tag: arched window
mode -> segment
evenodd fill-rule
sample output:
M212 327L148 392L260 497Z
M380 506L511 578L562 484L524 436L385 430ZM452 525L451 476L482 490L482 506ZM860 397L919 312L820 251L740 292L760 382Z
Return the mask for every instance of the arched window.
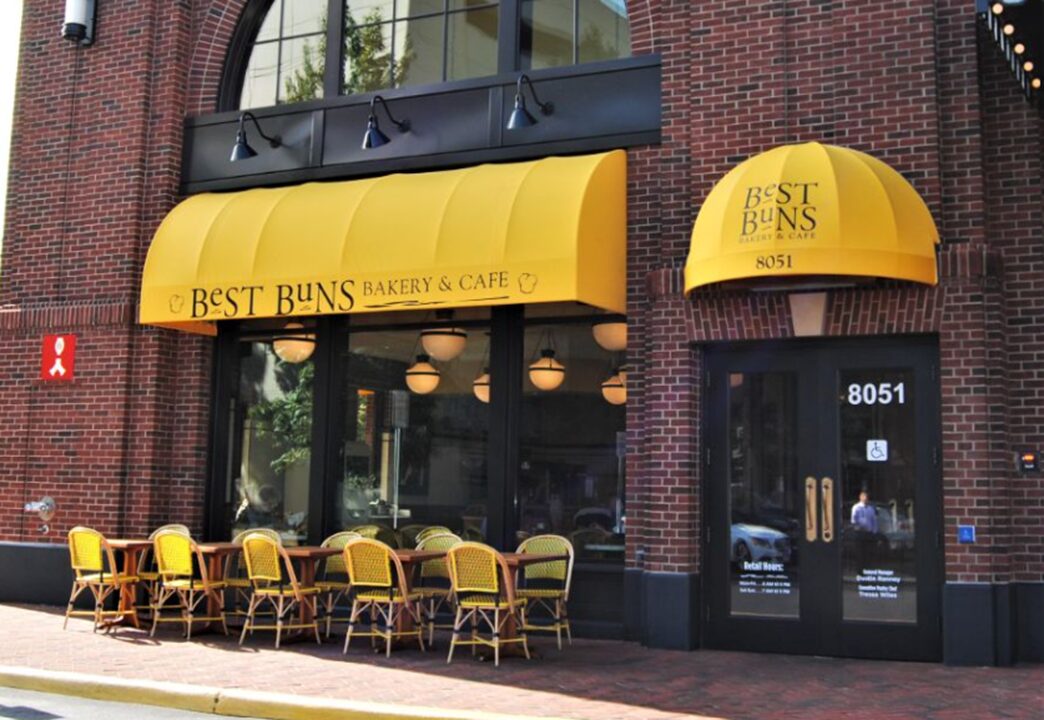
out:
M244 109L323 98L325 69L340 66L340 93L353 94L399 87L435 84L448 81L630 56L630 39L625 0L346 0L342 8L339 0L258 0L244 13L243 26L229 55L223 109ZM343 25L340 47L328 48L327 29L331 21Z

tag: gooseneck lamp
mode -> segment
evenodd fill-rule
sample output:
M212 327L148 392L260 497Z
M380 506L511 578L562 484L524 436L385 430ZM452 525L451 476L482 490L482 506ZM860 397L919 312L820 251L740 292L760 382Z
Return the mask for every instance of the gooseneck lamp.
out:
M405 371L405 380L408 387L414 393L423 395L433 392L438 386L440 379L440 373L430 362L429 355L421 354L416 356L416 362Z
M544 116L553 114L554 106L552 102L541 103L537 96L535 89L529 77L523 73L519 77L517 81L514 107L506 127L509 131L533 126L539 121L527 110L525 98L523 92L523 83L527 84L533 99Z
M371 99L366 129L361 146L363 150L377 148L386 144L391 141L380 129L376 113L376 106L378 102L383 106L386 116L402 133L408 132L410 128L409 121L405 118L401 121L396 120L391 114L386 102L381 95L376 95Z
M240 113L239 122L235 143L230 156L230 162L236 162L254 157L258 154L249 144L246 137L245 122L248 119L252 120L259 135L268 142L272 149L282 146L282 142L279 136L269 136L264 133L257 119L250 111Z

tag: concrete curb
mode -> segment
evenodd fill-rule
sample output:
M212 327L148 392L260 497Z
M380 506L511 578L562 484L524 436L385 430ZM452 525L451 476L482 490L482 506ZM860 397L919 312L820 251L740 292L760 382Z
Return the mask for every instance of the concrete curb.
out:
M5 666L0 666L0 686L108 701L160 706L201 713L240 717L260 717L275 720L563 720L562 718L496 714L479 711L458 710L357 701L145 680L133 680L78 673Z

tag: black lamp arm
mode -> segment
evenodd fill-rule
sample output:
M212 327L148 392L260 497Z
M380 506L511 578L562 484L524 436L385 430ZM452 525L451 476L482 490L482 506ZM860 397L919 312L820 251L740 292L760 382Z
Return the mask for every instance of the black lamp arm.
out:
M371 99L369 111L371 118L375 116L376 104L379 102L383 107L387 117L402 132L407 132L410 128L409 120L405 118L401 121L395 119L392 115L386 102L382 96L376 95Z
M539 108L542 114L547 115L552 114L554 107L553 103L549 101L545 103L541 102L538 97L534 86L530 78L524 73L518 77L516 92L516 100L521 99L523 91L523 82L528 85L529 89L534 101Z
M240 114L239 121L239 132L243 134L245 121L248 118L252 120L258 133L264 140L268 141L272 148L280 147L282 143L280 136L270 137L264 133L256 117L251 112L247 111Z

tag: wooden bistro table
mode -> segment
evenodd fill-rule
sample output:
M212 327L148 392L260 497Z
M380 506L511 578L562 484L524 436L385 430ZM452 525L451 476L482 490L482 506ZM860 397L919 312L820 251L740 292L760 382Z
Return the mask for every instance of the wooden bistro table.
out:
M139 558L143 551L152 547L152 541L145 539L136 539L118 538L116 539L107 539L108 544L113 550L121 552L123 561L122 574L130 576L137 575ZM121 616L114 620L114 624L130 622L135 628L140 628L139 620L135 606L136 583L121 586L118 608Z

